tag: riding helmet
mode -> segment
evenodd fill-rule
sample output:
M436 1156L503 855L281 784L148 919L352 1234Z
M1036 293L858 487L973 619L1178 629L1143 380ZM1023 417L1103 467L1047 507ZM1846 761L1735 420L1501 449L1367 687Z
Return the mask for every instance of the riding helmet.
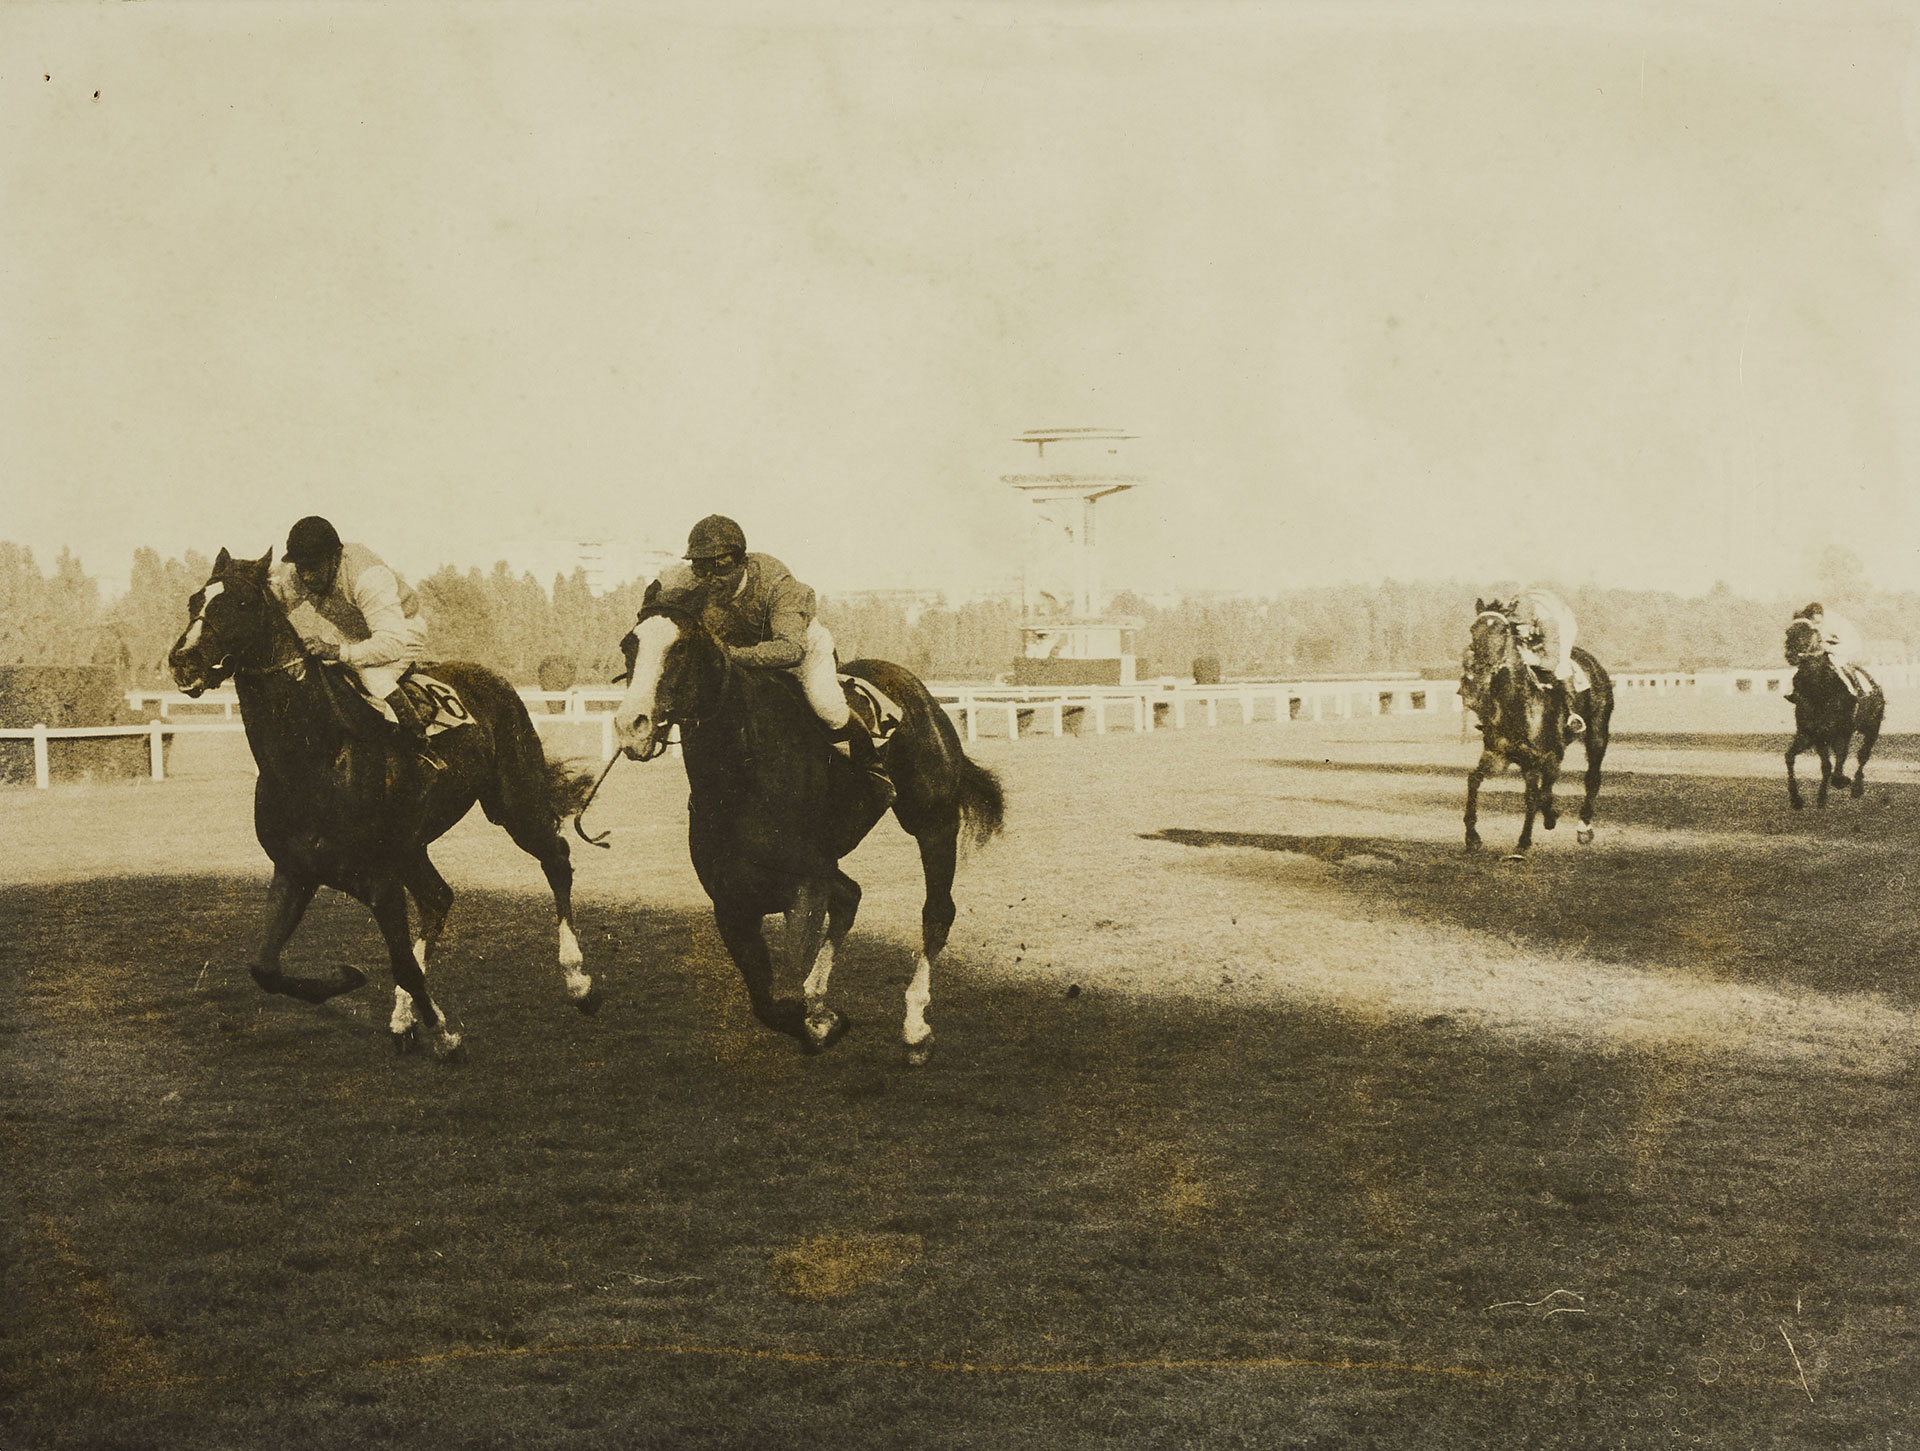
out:
M321 563L331 558L342 549L341 541L334 527L327 519L317 516L307 516L297 521L290 531L283 560L298 565L309 565Z
M732 519L715 514L700 520L690 532L685 557L690 560L708 559L733 554L746 554L746 540L742 528Z

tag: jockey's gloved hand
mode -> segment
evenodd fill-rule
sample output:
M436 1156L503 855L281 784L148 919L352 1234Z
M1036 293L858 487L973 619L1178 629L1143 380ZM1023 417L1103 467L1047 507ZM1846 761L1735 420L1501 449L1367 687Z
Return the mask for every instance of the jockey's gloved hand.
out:
M330 641L322 640L308 644L308 652L313 658L323 661L337 662L341 658L339 646Z

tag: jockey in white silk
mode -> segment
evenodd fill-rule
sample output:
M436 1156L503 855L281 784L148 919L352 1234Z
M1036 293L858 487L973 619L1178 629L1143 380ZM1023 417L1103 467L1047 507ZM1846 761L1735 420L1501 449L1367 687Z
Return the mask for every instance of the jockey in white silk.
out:
M1817 630L1828 657L1848 690L1858 697L1862 693L1861 684L1855 672L1859 663L1859 634L1851 622L1844 616L1828 611L1818 602L1811 602L1796 614L1795 618L1806 621Z
M1573 676L1572 650L1577 636L1577 626L1572 610L1556 593L1542 586L1531 586L1521 591L1515 602L1513 617L1521 627L1523 652L1533 654L1528 663L1550 668L1557 681L1570 682Z
M442 764L426 744L427 724L399 686L406 673L426 657L426 628L414 592L364 544L342 543L330 522L311 515L294 524L283 560L270 570L269 584L309 652L323 659L335 659L353 668L370 697L386 702L420 754L433 766Z

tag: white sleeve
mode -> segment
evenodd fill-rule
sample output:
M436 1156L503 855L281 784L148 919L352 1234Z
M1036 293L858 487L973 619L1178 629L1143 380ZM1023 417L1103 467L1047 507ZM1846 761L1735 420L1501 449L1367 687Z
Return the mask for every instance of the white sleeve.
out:
M362 668L414 663L421 655L425 631L417 615L409 616L403 607L398 581L390 569L377 564L369 566L352 584L347 596L359 611L370 633L368 639L349 642L340 648L341 658L347 663Z

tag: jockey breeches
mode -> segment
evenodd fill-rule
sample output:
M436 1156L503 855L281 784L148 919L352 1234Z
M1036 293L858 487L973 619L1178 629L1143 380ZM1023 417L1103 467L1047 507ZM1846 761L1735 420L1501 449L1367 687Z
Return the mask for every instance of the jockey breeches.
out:
M397 689L402 678L413 666L411 662L380 666L354 667L365 690L375 699L385 700Z
M834 642L829 631L815 619L807 627L804 658L790 670L799 680L809 704L824 723L837 731L849 724L850 712L838 678Z

